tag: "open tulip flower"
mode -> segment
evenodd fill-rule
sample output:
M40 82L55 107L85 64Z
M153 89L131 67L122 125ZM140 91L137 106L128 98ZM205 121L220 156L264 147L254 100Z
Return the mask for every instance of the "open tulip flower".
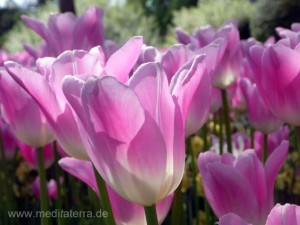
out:
M48 123L45 117L40 109L38 105L26 91L7 73L7 71L0 67L0 100L1 110L2 116L6 123L8 123L12 131L17 138L28 145L36 147L42 147L54 140L54 137L51 131Z
M25 93L31 95L45 115L56 137L56 139L66 153L74 157L87 160L88 158L87 154L81 140L80 134L78 129L76 117L70 105L62 92L62 80L67 75L75 75L84 80L93 75L100 77L107 75L112 75L122 82L128 80L129 74L137 60L139 55L143 40L141 37L133 37L127 42L107 60L106 60L101 47L92 48L89 52L79 50L67 51L56 58L44 58L37 60L37 72L28 69L14 62L6 62L5 65L7 70L10 74L16 81L20 90Z
M274 205L273 198L273 194L275 179L278 172L287 155L289 145L288 141L283 141L269 157L264 166L257 156L254 150L247 150L241 153L236 157L228 153L226 153L221 156L211 152L200 153L198 164L204 187L205 194L207 199L218 218L220 218L229 213L233 213L237 215L247 222L256 225L261 225L265 224L267 217Z
M107 187L114 215L117 225L146 225L146 220L144 210L141 206L128 201L123 198L119 195L112 189L108 185ZM94 190L99 197L99 193L93 168L92 163L88 161L79 160L74 158L67 157L60 160L59 164L64 170L77 178L81 180ZM165 218L171 206L173 195L170 195L156 205L158 220L159 224L161 224Z
M63 91L80 119L83 127L81 132L85 146L91 160L102 177L113 189L125 199L144 206L151 206L157 203L174 191L180 183L184 171L185 157L184 123L186 119L189 106L198 85L202 78L205 68L204 55L195 58L189 69L187 68L174 78L174 85L169 89L168 80L159 63L149 63L141 65L125 85L110 75L102 78L91 78L86 82L70 76L64 79Z
M49 56L55 57L67 50L81 49L87 51L93 47L99 45L104 46L104 35L103 22L102 22L104 13L103 10L96 7L90 7L84 14L78 17L71 12L51 14L47 23L38 20L27 16L22 16L23 22L45 40L42 44L42 51L40 52L27 45L26 48L33 56L37 58Z
M300 206L296 205L287 204L283 205L278 204L273 208L268 216L266 223L261 223L257 224L255 223L251 224L244 221L243 219L236 215L232 213L227 214L222 217L219 222L219 225L300 225Z

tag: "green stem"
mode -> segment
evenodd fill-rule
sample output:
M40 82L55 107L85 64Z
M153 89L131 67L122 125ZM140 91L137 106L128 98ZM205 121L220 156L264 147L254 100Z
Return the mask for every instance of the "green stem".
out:
M204 197L204 207L206 218L206 225L210 225L211 223L211 212L209 204L206 197Z
M154 205L150 206L144 206L144 209L146 217L147 225L158 225L158 222L156 210L156 206Z
M226 136L228 152L231 153L232 153L232 146L231 137L230 124L229 111L229 107L228 103L226 90L221 90L223 106L224 108L224 112L225 126Z
M300 126L296 126L295 129L296 139L297 143L297 147L300 152Z
M196 216L196 224L198 224L199 220L199 215L198 211L199 207L198 202L198 195L197 190L198 190L196 178L197 174L198 174L196 166L197 164L197 159L194 152L191 148L191 141L189 137L187 140L187 152L189 152L191 156L191 167L193 178L192 178L194 193L194 201Z
M55 177L57 185L58 196L56 202L56 208L61 209L62 209L62 186L60 181L61 171L59 167L59 166L58 162L60 158L58 153L57 144L55 140L53 143L53 147L55 158L54 171L55 169ZM63 221L61 217L58 217L57 219L58 225L64 224L63 223Z
M44 167L43 152L43 148L39 148L37 149L38 153L38 168L40 180L40 196L41 210L45 216L46 212L47 213L49 207L48 204L48 198L46 178L46 173ZM47 217L43 216L41 218L41 225L48 225L49 223L49 221Z
M103 210L107 212L108 213L108 217L105 218L106 225L113 225L117 224L115 222L113 213L109 197L105 182L101 176L99 174L95 167L93 166L96 179L100 197L100 199Z
M263 147L264 145L263 150L263 163L265 164L267 160L268 148L268 134L264 134L263 139Z
M251 143L249 144L251 144L250 148L253 149L254 147L254 135L255 131L254 128L251 127L250 129L250 133Z
M202 128L203 134L203 145L204 151L207 151L208 149L208 139L207 135L208 137L208 132L207 123L205 123Z
M220 111L219 116L219 129L220 127L219 134L219 147L220 155L224 154L223 153L223 113L224 112Z
M3 175L2 179L4 188L3 193L6 209L8 211L12 211L13 209L13 197L11 180L9 178L8 167L5 154L5 150L2 133L0 130L0 140L1 158L1 162L3 170ZM9 225L11 219L8 219ZM15 219L12 219L12 223L13 221ZM7 217L5 214L4 217ZM4 213L7 214L7 212Z
M181 188L182 190L182 181L175 191L174 196L174 198L172 206L171 223L173 225L179 225L182 218L181 219L183 212L183 208L182 193Z

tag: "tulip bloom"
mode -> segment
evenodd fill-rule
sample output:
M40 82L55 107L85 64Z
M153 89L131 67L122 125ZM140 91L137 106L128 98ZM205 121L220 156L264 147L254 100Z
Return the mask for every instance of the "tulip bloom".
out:
M212 26L208 26L204 27L198 29L193 36L189 36L179 29L177 32L177 38L180 43L187 44L191 45L193 49L198 49L207 45L218 38L224 39L224 50L219 56L220 60L216 69L213 75L213 82L214 86L223 89L225 89L233 84L240 72L241 62L242 58L241 51L241 45L236 21L232 20L225 23L218 29L213 28Z
M267 217L273 207L273 191L276 176L287 154L289 145L287 141L283 141L267 160L264 166L253 150L247 150L241 153L236 158L232 155L227 153L220 156L214 153L210 152L201 153L199 157L198 164L204 187L205 194L211 206L218 218L220 218L228 213L233 213L239 216L249 223L260 225L265 223Z
M54 179L52 179L48 181L47 186L47 190L49 198L57 199L58 195L57 183L56 182ZM40 197L40 179L41 178L37 177L36 178L32 184L32 190L33 194L37 197Z
M300 94L299 90L300 80L300 68L299 59L300 55L299 51L281 44L276 44L276 45L265 47L258 45L251 47L250 51L252 59L256 68L257 73L255 73L255 77L258 90L262 97L267 107L276 117L284 122L297 126L300 126L300 119L299 115L300 109Z
M121 224L131 225L135 225L137 224L142 225L146 225L146 220L144 210L141 206L128 201L123 198L119 195L112 189L108 185L107 187L112 208L117 225L123 225ZM59 164L64 170L82 181L94 190L99 197L98 189L92 163L88 161L78 160L74 158L64 158L59 161ZM173 197L172 195L167 197L158 203L156 207L159 224L161 224L165 218L171 206Z
M72 12L51 14L47 24L36 19L26 16L22 16L22 19L25 24L39 35L44 41L42 47L42 51L40 52L29 46L25 46L28 51L35 57L38 58L48 56L53 56L55 57L67 50L81 49L87 51L93 47L99 45L104 46L104 38L103 17L104 13L103 10L96 7L90 7L84 14L77 18Z
M243 219L236 215L232 213L227 214L223 216L220 220L219 225L272 225L300 225L300 206L296 205L287 204L283 205L277 204L272 210L268 216L266 223L256 224L250 224L244 221Z
M38 153L36 149L34 147L30 146L29 146L19 141L18 145L21 153L26 162L30 165L36 168L38 167ZM53 146L51 143L43 147L43 152L42 150L44 165L45 169L49 168L52 164L54 161L54 157Z
M18 141L16 137L14 135L9 127L10 126L0 119L0 125L1 133L3 141L4 151L6 160L11 160L14 158L18 145ZM0 154L0 158L1 160L1 156Z
M133 37L127 42L106 61L104 54L101 47L95 47L88 52L82 51L66 51L57 58L44 58L37 60L37 66L38 72L32 71L13 62L8 62L4 65L10 74L19 84L19 89L23 89L31 95L45 115L56 137L56 139L63 149L71 156L81 159L87 160L88 157L82 142L78 128L76 116L70 105L62 92L62 80L67 75L74 75L84 80L93 75L100 77L107 75L112 75L118 78L121 82L125 82L128 78L131 70L138 58L143 40L141 37Z
M42 147L54 140L52 133L45 117L35 101L32 98L23 88L18 85L4 69L0 69L0 101L2 116L6 123L8 123L11 129L15 136L23 142L29 145L36 147Z
M249 79L243 78L241 82L241 86L243 94L246 100L248 112L248 116L250 121L251 126L256 130L261 131L266 134L268 134L278 130L278 128L282 126L283 123L272 114L266 106L259 93L257 89L256 84L252 84Z
M267 149L268 156L272 154L277 147L283 140L289 140L290 131L288 127L289 126L284 126L274 132L269 134L268 137L268 141L267 145L268 147L268 151ZM254 135L254 148L257 154L260 159L263 159L263 141L264 137L263 133L256 131Z
M122 84L113 77L91 78L85 83L74 77L65 78L63 88L65 95L80 119L83 126L82 139L91 160L102 177L113 189L125 199L144 206L151 206L157 203L174 191L180 183L184 170L185 159L184 134L184 125L191 100L201 79L205 66L202 62L205 56L199 56L193 62L190 69L185 70L177 76L173 86L169 88L167 77L158 63L147 63L138 68L126 84Z

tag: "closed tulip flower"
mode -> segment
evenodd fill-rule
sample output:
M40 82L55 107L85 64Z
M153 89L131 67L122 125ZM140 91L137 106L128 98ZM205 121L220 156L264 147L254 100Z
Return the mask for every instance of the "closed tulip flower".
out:
M300 206L296 205L287 204L283 205L277 204L271 211L269 215L268 216L266 223L254 224L256 223L250 224L248 223L238 216L232 213L227 214L220 219L219 224L220 225L273 225L300 225Z
M273 198L273 194L275 179L278 172L287 155L289 145L287 141L283 141L269 157L264 166L257 156L254 150L247 150L241 153L235 158L233 155L226 153L221 156L211 152L200 153L198 163L204 187L205 194L211 206L218 218L230 213L236 214L248 223L259 225L265 224L267 217L274 205Z
M25 46L28 51L36 58L51 56L55 57L67 50L81 49L87 51L93 47L99 45L104 46L104 38L103 17L104 13L103 10L96 7L91 7L79 17L70 12L51 14L47 23L38 20L27 16L22 16L22 19L25 24L39 35L44 41L41 47L41 51L37 50L30 46Z
M253 46L250 50L251 56L254 62L254 66L256 69L255 78L258 90L262 97L267 107L272 113L275 116L283 122L296 126L300 126L300 119L299 115L300 109L300 94L299 90L300 80L300 68L299 59L300 55L299 51L281 44L274 44L276 45L265 47L258 45Z
M252 84L249 79L245 78L243 78L241 82L241 88L246 101L248 111L247 111L251 126L256 130L261 131L266 134L272 133L273 132L277 130L282 126L283 122L278 119L269 111L258 91L256 84Z
M8 123L11 129L15 136L23 142L29 145L36 147L42 147L54 140L54 137L51 131L48 123L45 117L35 101L33 99L22 87L20 87L16 81L12 79L10 75L4 69L0 69L0 101L2 116L6 123Z

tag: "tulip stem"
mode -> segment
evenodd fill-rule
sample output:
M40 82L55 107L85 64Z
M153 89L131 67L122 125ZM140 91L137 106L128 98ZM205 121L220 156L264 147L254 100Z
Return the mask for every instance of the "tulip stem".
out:
M211 216L210 207L208 201L206 197L204 197L204 207L206 218L206 225L210 225L211 223Z
M251 127L250 130L250 139L251 137L250 148L253 149L254 147L254 133L255 131L253 127Z
M224 112L220 111L219 116L219 150L221 156L223 153L223 113Z
M295 128L295 132L297 144L298 151L300 151L300 126L296 126Z
M3 198L2 198L5 204L7 210L10 211L12 210L12 205L13 197L11 192L12 188L13 187L10 187L11 184L9 178L7 165L3 140L2 133L0 130L0 139L1 157L1 166L3 169L3 174L0 173L0 179L2 176L2 180L0 180L4 187L3 190ZM6 211L4 215L3 213L5 219L7 219L7 213ZM9 223L10 225L10 221L8 221Z
M62 209L62 186L60 182L61 171L60 170L58 162L59 160L59 156L58 152L57 145L56 141L53 142L53 147L55 158L55 162L54 166L55 172L55 177L57 185L57 189L58 193L56 204L56 208L61 209ZM57 220L58 225L64 224L63 223L62 218L60 217L58 217Z
M263 139L263 147L264 145L263 152L263 163L265 164L267 160L268 152L268 134L264 134Z
M106 218L105 216L105 221L106 225L113 225L117 224L115 222L113 213L109 197L105 182L101 176L99 174L95 166L93 166L98 188L100 197L100 199L103 210L107 212L108 216Z
M229 153L232 153L232 146L231 137L230 124L229 111L229 107L228 103L226 90L223 90L222 88L221 92L222 96L222 100L224 109L225 129L226 133L227 147Z
M39 148L37 149L38 153L38 167L40 182L40 199L42 215L41 218L41 225L48 225L48 218L44 215L47 213L48 209L48 197L46 179L46 174L44 166L43 153L43 148Z
M189 137L187 140L187 152L189 152L191 157L191 162L192 178L194 194L194 203L196 215L196 224L198 224L199 220L199 215L198 211L199 207L198 200L198 191L197 193L198 187L196 178L198 174L196 164L197 166L197 157L196 157L194 152L191 147L191 140Z
M202 130L203 132L203 145L204 151L207 151L208 149L208 132L207 123L204 123Z
M154 205L150 206L144 206L144 209L146 217L147 225L158 225L158 220L156 210L156 206Z
M182 189L182 181L175 191L174 196L174 198L172 206L171 223L173 225L179 225L182 219L183 211L182 191Z

